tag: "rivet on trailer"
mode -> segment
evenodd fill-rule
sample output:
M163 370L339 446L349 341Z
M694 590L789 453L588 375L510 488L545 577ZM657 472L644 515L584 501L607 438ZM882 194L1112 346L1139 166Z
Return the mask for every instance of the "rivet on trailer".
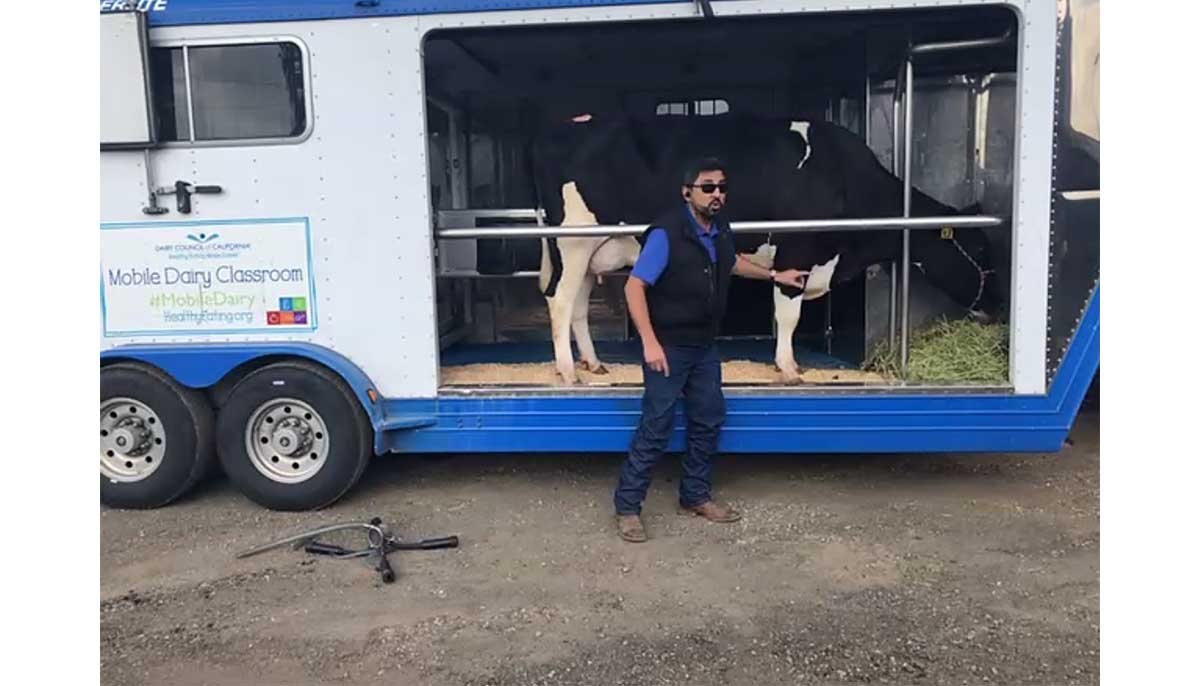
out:
M855 246L851 234L885 235L894 252L851 268L843 253L826 292L806 302L790 341L783 341L769 284L740 283L721 332L730 412L721 447L726 452L1051 451L1059 449L1098 367L1099 251L1098 2L860 2L835 7L771 0L694 2L445 0L426 2L172 0L141 3L101 2L101 490L103 503L127 507L161 507L182 495L218 461L240 491L267 508L312 509L333 503L355 485L371 456L392 453L521 451L535 453L624 451L639 412L638 347L619 296L621 269L589 284L585 333L609 374L580 371L572 384L558 369L543 281L543 244L637 235L646 225L630 203L659 195L657 187L634 188L610 222L608 203L595 200L582 221L557 216L563 188L538 183L538 142L561 126L625 122L651 164L670 159L674 131L721 129L722 122L779 119L814 151L793 172L820 161L823 130L867 153L894 182L894 213L864 217L861 202L834 216L743 216L733 224L748 250L808 236ZM938 326L965 323L985 287L996 308L986 327L1000 373L974 378L972 364L933 350ZM975 232L986 237L987 264L964 248L980 276L964 304L947 291L938 259ZM791 379L774 367L791 354L803 372ZM781 191L766 183L735 188L744 197ZM926 198L954 212L922 213ZM953 370L931 377L929 361Z

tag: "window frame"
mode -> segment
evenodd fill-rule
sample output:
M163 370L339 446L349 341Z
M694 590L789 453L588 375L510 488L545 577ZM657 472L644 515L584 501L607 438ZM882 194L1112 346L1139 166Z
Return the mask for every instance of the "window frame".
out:
M158 148L199 148L277 145L293 145L305 142L312 134L315 122L312 87L310 54L307 45L298 37L277 35L216 38L187 38L151 41L149 50L182 48L185 79L186 107L189 130L189 140L159 141ZM297 47L300 54L304 95L303 102L305 118L305 129L295 136L202 140L196 140L190 63L188 47L229 47L279 43L290 43Z

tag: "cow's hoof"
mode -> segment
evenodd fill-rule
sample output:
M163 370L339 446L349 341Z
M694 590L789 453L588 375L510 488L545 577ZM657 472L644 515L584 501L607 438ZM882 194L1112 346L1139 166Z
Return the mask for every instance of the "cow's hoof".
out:
M789 385L797 385L801 383L801 371L797 369L790 369L792 370L783 369L777 366L776 369L780 372L784 384Z
M599 375L608 374L608 370L602 365L604 364L598 362L593 365L585 361L581 360L575 364L576 369L581 369L590 373Z

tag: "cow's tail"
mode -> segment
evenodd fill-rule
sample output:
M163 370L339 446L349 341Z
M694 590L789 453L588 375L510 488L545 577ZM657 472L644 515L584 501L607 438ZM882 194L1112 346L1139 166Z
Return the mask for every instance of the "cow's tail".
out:
M542 256L539 277L539 284L543 295L547 298L553 298L556 294L558 285L561 279L563 270L562 255L556 238L541 238L542 246Z
M538 213L537 226L545 226L552 215L546 201L553 184L549 184L545 161L541 158L548 153L540 148L538 138L533 136L528 147L530 152L527 162L529 177L532 181L535 209ZM556 238L552 237L541 239L541 258L539 274L539 287L545 298L554 298L563 272L562 255Z
M539 274L539 286L545 298L553 298L557 291L557 287L561 279L563 268L561 251L556 238L552 237L542 237L541 242L541 260ZM543 200L536 173L532 175L534 188L535 208L539 214L537 221L538 227L547 225L542 216L546 211L546 206Z

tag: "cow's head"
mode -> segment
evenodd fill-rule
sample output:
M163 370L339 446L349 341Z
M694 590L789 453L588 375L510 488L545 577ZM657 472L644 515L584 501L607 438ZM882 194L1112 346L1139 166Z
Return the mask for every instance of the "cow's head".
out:
M982 230L969 228L912 231L912 259L921 266L922 272L931 283L949 296L958 304L967 309L972 317L981 322L990 322L1001 318L999 298L995 297L1002 287L997 281L989 240Z

